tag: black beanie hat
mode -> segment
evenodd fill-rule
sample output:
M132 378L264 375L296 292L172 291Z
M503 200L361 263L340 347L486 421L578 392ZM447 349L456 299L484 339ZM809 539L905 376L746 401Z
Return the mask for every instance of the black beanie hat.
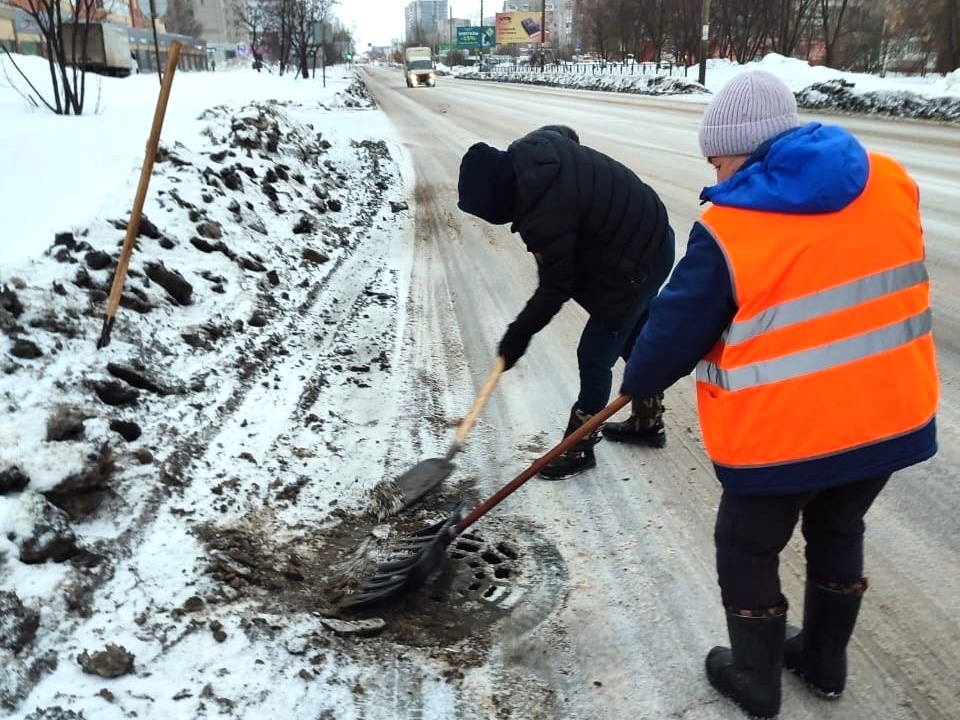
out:
M516 179L512 163L507 153L481 142L471 146L461 160L458 187L458 208L493 224L504 224L514 220Z

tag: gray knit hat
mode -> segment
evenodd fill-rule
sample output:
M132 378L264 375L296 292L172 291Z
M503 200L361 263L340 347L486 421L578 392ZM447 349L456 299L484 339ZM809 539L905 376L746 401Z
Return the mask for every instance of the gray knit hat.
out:
M796 99L789 87L778 77L766 71L756 70L739 74L725 84L710 101L701 121L699 132L699 145L704 157L720 156L749 155L767 140L787 130L799 126Z

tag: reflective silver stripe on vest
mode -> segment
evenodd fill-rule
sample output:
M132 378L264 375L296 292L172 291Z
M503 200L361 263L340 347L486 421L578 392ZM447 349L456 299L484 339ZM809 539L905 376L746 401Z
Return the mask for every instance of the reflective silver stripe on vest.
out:
M755 338L768 331L781 328L855 306L928 281L927 273L923 260L893 268L832 288L771 307L751 319L732 323L723 336L725 345L734 345Z
M931 332L932 324L931 310L927 309L918 314L891 325L847 339L787 355L776 359L760 362L730 370L723 370L714 363L703 360L697 365L697 380L715 385L732 392L770 383L778 382L829 369L902 346Z

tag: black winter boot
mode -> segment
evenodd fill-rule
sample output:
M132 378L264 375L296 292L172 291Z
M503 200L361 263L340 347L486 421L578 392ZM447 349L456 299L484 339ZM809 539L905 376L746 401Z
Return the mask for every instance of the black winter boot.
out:
M835 699L840 697L845 687L847 665L846 660L846 649L856 622L863 595L868 586L867 578L847 585L820 584L808 578L806 585L803 630L791 626L787 630L784 663L787 668L802 678L817 694L826 699Z
M663 421L663 393L653 397L633 401L631 407L631 416L626 420L619 422L607 422L602 427L602 432L605 437L613 441L659 448L665 447L666 439Z
M706 673L712 686L739 706L749 715L762 718L773 718L779 713L782 694L781 681L786 623L787 601L783 598L780 605L760 611L748 611L729 608L727 612L727 624L731 647L714 647L706 657Z
M540 472L541 477L552 480L560 479L586 470L595 467L596 463L593 446L601 440L599 430L594 430L555 460L543 468ZM583 411L575 404L572 408L564 436L568 436L590 419L592 415Z

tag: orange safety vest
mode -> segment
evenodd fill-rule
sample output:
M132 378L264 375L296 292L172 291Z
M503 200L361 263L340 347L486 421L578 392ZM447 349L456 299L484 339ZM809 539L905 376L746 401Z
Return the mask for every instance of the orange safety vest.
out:
M889 158L870 153L870 171L864 192L847 207L835 213L799 215L712 206L699 219L726 254L738 310L723 337L697 366L699 416L707 453L717 465L741 468L771 466L831 456L908 434L926 425L935 416L939 391L931 326L929 291L916 185L899 164Z

